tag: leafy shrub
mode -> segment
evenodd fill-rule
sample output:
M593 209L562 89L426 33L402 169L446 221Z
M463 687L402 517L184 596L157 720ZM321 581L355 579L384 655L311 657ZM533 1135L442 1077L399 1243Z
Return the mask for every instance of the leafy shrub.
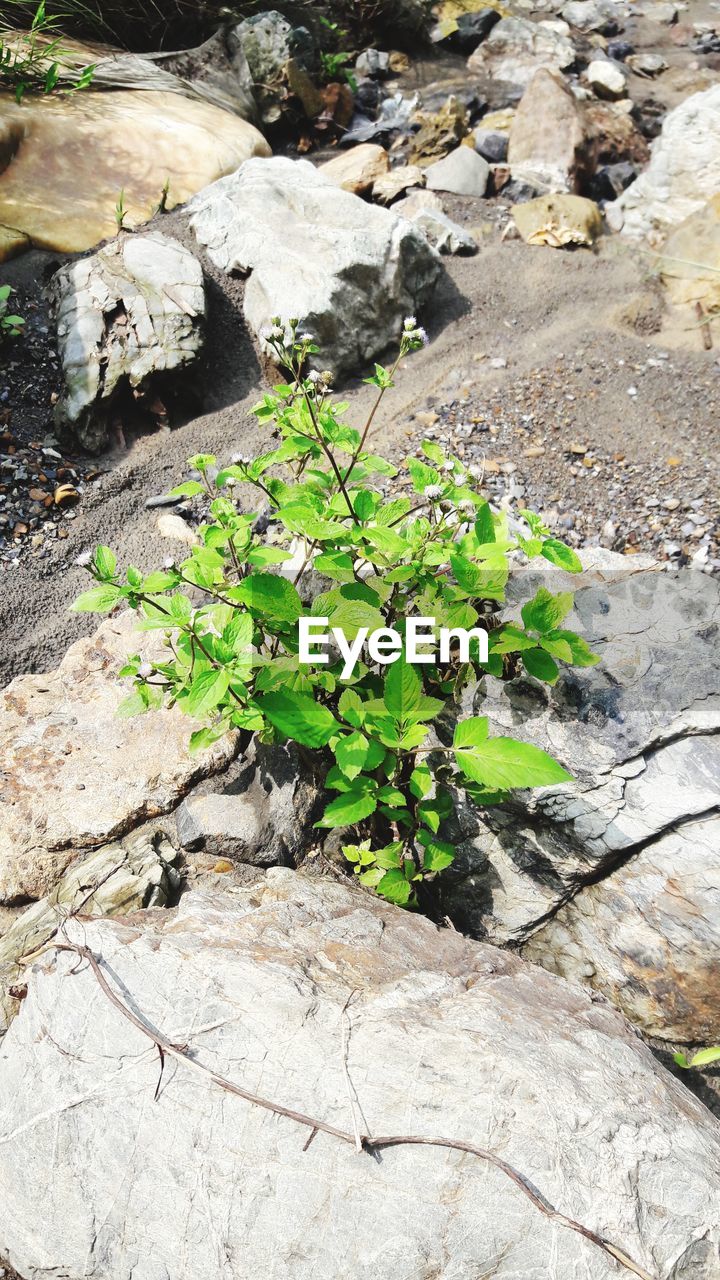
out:
M424 461L408 457L403 470L411 493L387 498L381 480L399 477L398 469L368 447L369 432L401 358L421 345L425 335L408 319L394 367L377 366L368 381L378 393L362 432L342 420L348 405L334 402L328 375L306 370L319 348L290 321L289 342L279 320L268 339L290 379L265 395L254 411L260 423L276 428L281 443L253 460L239 458L217 471L215 457L201 454L189 460L196 475L172 492L210 504L200 543L184 558L147 575L132 566L121 576L112 551L98 547L88 567L97 584L74 602L75 610L106 612L123 603L138 613L140 629L163 632L166 652L154 663L132 655L121 673L133 681L133 691L122 707L124 715L145 712L166 703L200 722L190 740L193 751L208 746L236 726L274 743L289 739L326 755L329 800L318 828L351 828L344 851L362 882L393 902L415 905L419 884L452 863L455 849L439 835L456 787L463 788L479 806L497 804L513 789L563 783L570 775L541 749L506 737L490 737L486 718L477 716L458 722L451 748L432 738L433 725L468 683L488 672L501 677L520 668L551 685L559 677L558 662L586 666L599 661L581 638L562 626L574 597L542 588L522 608L520 621L501 618L510 569L536 556L575 573L582 567L574 551L551 536L537 516L525 511L526 534L515 534L470 482L464 464L432 442L423 444ZM346 679L337 653L304 665L299 658L302 591L312 566L326 586L312 601L309 615L339 629L350 643L361 632L392 628L404 635L409 617L435 618L437 626L483 631L463 660L456 649L417 668L402 655L385 667L365 654ZM247 484L260 491L269 505L272 521L241 511L236 489Z
M68 60L62 37L56 33L58 19L47 15L45 0L41 0L31 17L29 30L18 34L5 30L0 30L0 84L7 84L12 88L17 102L21 102L26 92L51 93L58 87L62 65ZM71 92L88 87L92 80L93 66L88 66L81 70L63 85L64 91Z
M20 336L25 322L22 317L12 314L8 314L8 308L11 295L13 291L10 285L0 285L0 342L6 338Z

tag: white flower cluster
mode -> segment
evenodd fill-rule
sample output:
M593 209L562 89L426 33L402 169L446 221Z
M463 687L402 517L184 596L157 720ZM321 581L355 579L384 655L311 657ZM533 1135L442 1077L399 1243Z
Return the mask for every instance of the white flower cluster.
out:
M425 329L417 324L417 320L415 316L410 316L405 319L401 343L409 350L417 349L422 346L427 346L429 342L429 338Z

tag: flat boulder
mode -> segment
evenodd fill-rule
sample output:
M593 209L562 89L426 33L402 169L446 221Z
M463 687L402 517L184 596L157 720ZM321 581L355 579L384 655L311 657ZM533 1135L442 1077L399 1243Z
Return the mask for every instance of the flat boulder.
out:
M554 70L565 70L574 63L576 55L566 22L556 19L547 19L535 22L519 17L504 17L492 29L488 37L468 59L468 70L472 73L488 74L492 79L524 87L530 82L537 70L544 67Z
M234 755L237 740L231 735L192 757L188 751L191 722L175 708L128 719L118 715L118 707L130 690L116 675L131 651L147 656L156 651L157 637L134 630L134 615L128 613L104 621L95 634L72 645L55 672L18 677L0 693L0 904L38 898L50 891L68 866L83 852L101 845L157 815L172 810L196 781L223 768Z
M194 193L254 155L270 156L270 148L259 131L244 119L207 102L166 91L79 92L69 97L27 95L19 107L10 97L0 98L0 151L9 156L9 163L0 173L0 225L23 234L33 246L65 253L82 252L117 234L115 210L122 193L125 226L134 228L151 219L162 201L167 209L187 201Z
M65 387L54 410L57 427L71 430L83 447L94 452L108 444L108 411L117 394L127 387L136 394L150 390L154 378L172 372L177 375L194 363L202 348L205 295L202 269L197 258L177 241L156 231L114 240L95 254L64 266L53 279L50 289L55 301L59 352Z
M272 354L264 338L274 317L299 319L301 330L313 334L319 347L318 366L340 377L367 368L368 363L398 340L404 316L416 313L429 301L442 271L441 260L418 230L393 212L368 203L336 185L308 161L275 158L248 161L234 173L200 192L189 205L191 227L215 264L223 270L248 276L244 298L244 318L267 354Z
M389 1280L449 1275L505 1280L538 1275L613 1280L632 1273L590 1239L540 1211L527 1190L623 1251L643 1277L713 1275L690 1266L718 1254L720 1135L712 1115L660 1066L623 1018L604 1001L496 949L470 941L350 887L276 868L253 887L191 891L177 910L138 914L129 921L69 921L66 935L91 949L110 988L141 1022L187 1048L193 1065L165 1053L164 1070L151 1040L110 1001L87 962L51 950L34 964L22 1008L5 1037L0 1062L0 1254L28 1280L64 1275L94 1280L124 1280L140 1267L147 1280L225 1280L228 1274L286 1277L290 1280ZM488 1161L449 1146L390 1145L373 1154L355 1149L354 1127L360 1135L405 1135L472 1143L517 1170L520 1184ZM210 1072L287 1110L281 1115L217 1087ZM298 1123L287 1111L301 1112L347 1134L349 1142Z

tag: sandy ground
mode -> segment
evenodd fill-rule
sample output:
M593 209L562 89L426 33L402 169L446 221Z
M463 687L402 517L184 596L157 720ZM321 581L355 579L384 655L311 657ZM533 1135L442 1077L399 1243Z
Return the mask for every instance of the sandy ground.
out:
M699 334L666 319L663 333L642 333L649 311L655 318L661 308L645 256L613 238L598 251L567 253L501 240L490 201L454 199L451 213L469 225L485 229L478 256L446 260L447 274L425 319L432 339L430 346L407 361L375 431L378 444L398 459L419 445L428 419L414 420L414 413L439 412L440 422L462 423L465 443L486 458L514 459L526 488L519 504L544 507L559 494L561 506L587 505L594 524L607 520L611 473L583 474L580 497L567 460L569 443L580 441L603 456L624 455L614 506L620 509L638 484L642 489L668 456L681 459L672 474L672 490L692 496L708 483L717 496L720 425L717 408L720 373L716 351L703 352ZM86 487L65 539L41 556L26 556L0 574L0 684L19 672L52 668L70 642L93 628L94 618L67 613L68 602L85 586L86 575L72 563L79 553L101 541L113 546L122 561L149 571L172 549L156 530L157 512L145 509L145 500L166 491L181 478L186 457L199 450L216 452L222 460L238 449L248 453L267 446L267 429L259 430L249 412L263 384L263 371L238 312L242 283L221 280L205 260L210 276L210 321L205 361L193 384L184 425L132 439L127 449L99 461L104 473ZM552 419L543 430L556 448L527 461L514 435L519 410L530 403L529 387L539 378L539 400ZM44 269L46 255L27 255L7 271L29 289ZM351 418L360 421L369 391L350 386ZM36 435L47 412L48 380L38 383L40 417L30 418ZM165 219L165 229L185 238L183 214ZM484 432L483 407L494 406L496 432ZM659 352L670 357L648 368L647 361ZM632 382L642 389L633 400L627 394ZM493 480L494 496L502 495L502 480ZM506 359L506 368L492 367L491 360ZM506 479L517 488L517 474Z

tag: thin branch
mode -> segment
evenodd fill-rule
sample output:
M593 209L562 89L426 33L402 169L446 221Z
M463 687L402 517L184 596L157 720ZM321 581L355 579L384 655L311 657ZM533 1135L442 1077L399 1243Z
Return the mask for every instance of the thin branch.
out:
M115 1008L161 1051L175 1058L226 1092L306 1127L311 1131L304 1150L319 1131L356 1148L356 1136L323 1120L272 1101L243 1088L196 1061L189 1046L176 1044L154 1029L126 1005L109 984L98 960L91 949L82 945L68 942L51 944L50 949L60 952L70 952L87 961L102 991ZM362 1149L373 1155L386 1148L404 1145L420 1145L461 1151L492 1165L510 1179L513 1183L545 1217L579 1234L642 1280L658 1279L638 1264L623 1250L605 1238L555 1209L531 1184L527 1178L510 1164L484 1148L456 1139L409 1135L393 1135L373 1138L367 1135L360 1135Z

